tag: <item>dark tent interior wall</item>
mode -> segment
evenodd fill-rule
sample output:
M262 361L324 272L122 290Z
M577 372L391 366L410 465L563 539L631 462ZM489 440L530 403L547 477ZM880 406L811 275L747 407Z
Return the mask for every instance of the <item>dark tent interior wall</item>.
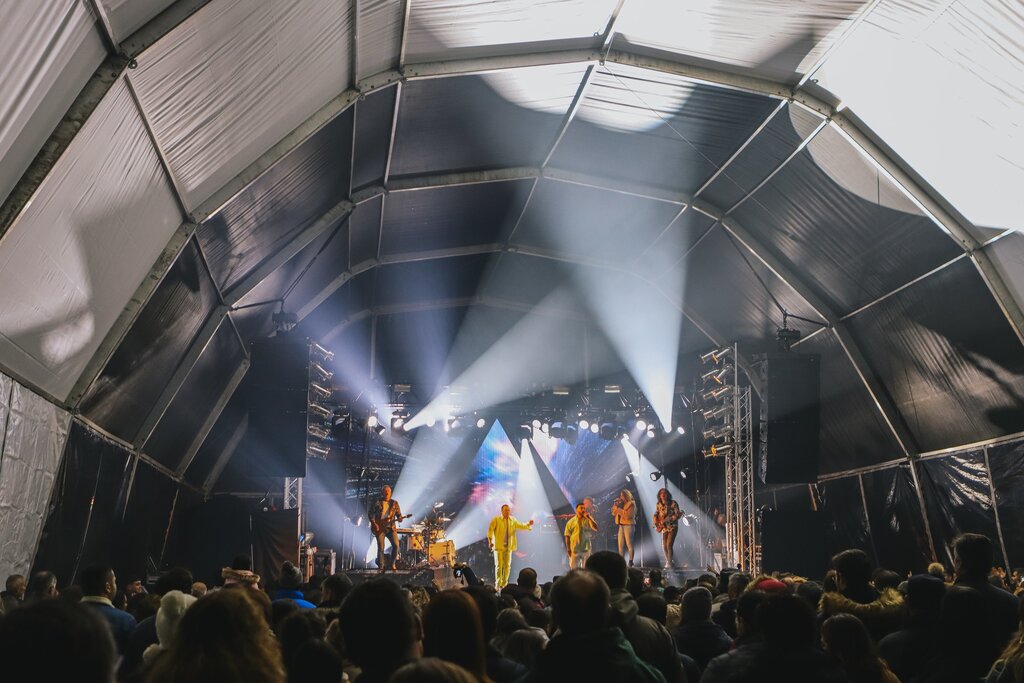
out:
M0 85L0 575L48 566L67 584L89 563L109 559L120 574L144 576L186 562L211 581L233 554L279 541L253 532L253 521L284 506L286 480L267 471L280 457L265 435L281 426L259 417L255 348L268 338L321 344L334 422L326 452L305 459L302 526L355 565L365 561L365 504L385 482L414 491L419 506L465 507L477 488L507 484L504 455L535 477L554 513L587 494L603 505L649 467L712 519L724 506L722 462L706 456L695 405L703 352L737 344L740 385L752 387L755 416L764 396L755 361L776 347L780 327L800 332L791 352L821 359L817 481L756 486L757 509L816 511L826 521L826 552L863 546L879 564L903 572L950 559L953 536L971 530L999 540L1000 564L1024 566L1024 487L1024 240L1021 217L1024 40L996 45L997 36L1024 29L1019 6L999 0L957 2L950 13L924 4L829 0L801 3L643 0L260 2L237 0L53 0L45 9L17 2L0 27L0 58L21 75ZM672 434L643 450L581 430L573 442L538 435L524 445L519 416L575 410L560 388L600 413L605 386L618 387ZM445 436L444 400L465 387L475 392L466 432ZM424 416L418 431L392 428L392 411L406 409ZM460 528L467 549L481 539ZM366 422L375 410L384 432Z

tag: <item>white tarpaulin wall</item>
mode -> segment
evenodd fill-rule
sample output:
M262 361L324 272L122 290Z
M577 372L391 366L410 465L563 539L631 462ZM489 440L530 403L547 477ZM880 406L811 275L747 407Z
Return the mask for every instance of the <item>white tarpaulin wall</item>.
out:
M173 192L125 84L120 80L108 93L39 188L33 201L0 241L0 292L4 292L4 303L0 310L0 362L4 367L59 400L63 400L182 220Z
M92 15L81 0L46 0L46 2L3 2L0 26L0 167L0 200L8 195L79 92L106 55L99 33L94 30Z
M57 471L59 467L70 423L70 415L4 375L0 374L0 423L2 438L0 442L0 575L5 576L17 573L27 575L39 541Z

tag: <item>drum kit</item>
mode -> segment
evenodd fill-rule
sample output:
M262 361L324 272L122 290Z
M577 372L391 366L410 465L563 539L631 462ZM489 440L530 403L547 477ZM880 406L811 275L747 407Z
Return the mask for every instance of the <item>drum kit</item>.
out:
M455 565L455 544L453 540L446 538L445 525L453 520L449 517L443 516L436 507L422 522L412 525L408 528L398 528L397 531L407 542L405 557L415 557L415 566L422 567L449 567Z

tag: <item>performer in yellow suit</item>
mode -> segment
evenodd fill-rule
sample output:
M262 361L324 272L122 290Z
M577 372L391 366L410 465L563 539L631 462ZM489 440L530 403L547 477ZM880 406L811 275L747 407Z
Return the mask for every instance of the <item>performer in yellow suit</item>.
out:
M522 523L510 515L510 508L508 504L501 506L501 514L492 519L488 527L487 538L489 549L494 552L495 560L495 574L496 588L500 591L508 582L510 572L511 554L517 550L516 530L524 530L531 531L534 523L533 519L526 523Z

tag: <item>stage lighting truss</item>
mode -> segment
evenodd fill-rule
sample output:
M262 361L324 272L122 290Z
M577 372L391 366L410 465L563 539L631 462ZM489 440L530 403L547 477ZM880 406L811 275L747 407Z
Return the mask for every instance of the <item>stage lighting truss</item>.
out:
M738 348L734 345L703 354L701 358L704 368L699 380L696 393L700 400L700 406L694 410L704 420L701 431L704 457L722 458L725 472L726 530L726 562L757 574L759 559L756 537L754 493L754 454L750 388L740 386L737 366Z
M333 393L331 386L333 374L325 365L334 359L334 353L314 341L310 341L308 353L308 380L306 417L307 421L306 453L308 458L325 459L329 456L331 448L330 444L332 431L338 429L345 424L348 416L338 415L335 406L331 404Z

